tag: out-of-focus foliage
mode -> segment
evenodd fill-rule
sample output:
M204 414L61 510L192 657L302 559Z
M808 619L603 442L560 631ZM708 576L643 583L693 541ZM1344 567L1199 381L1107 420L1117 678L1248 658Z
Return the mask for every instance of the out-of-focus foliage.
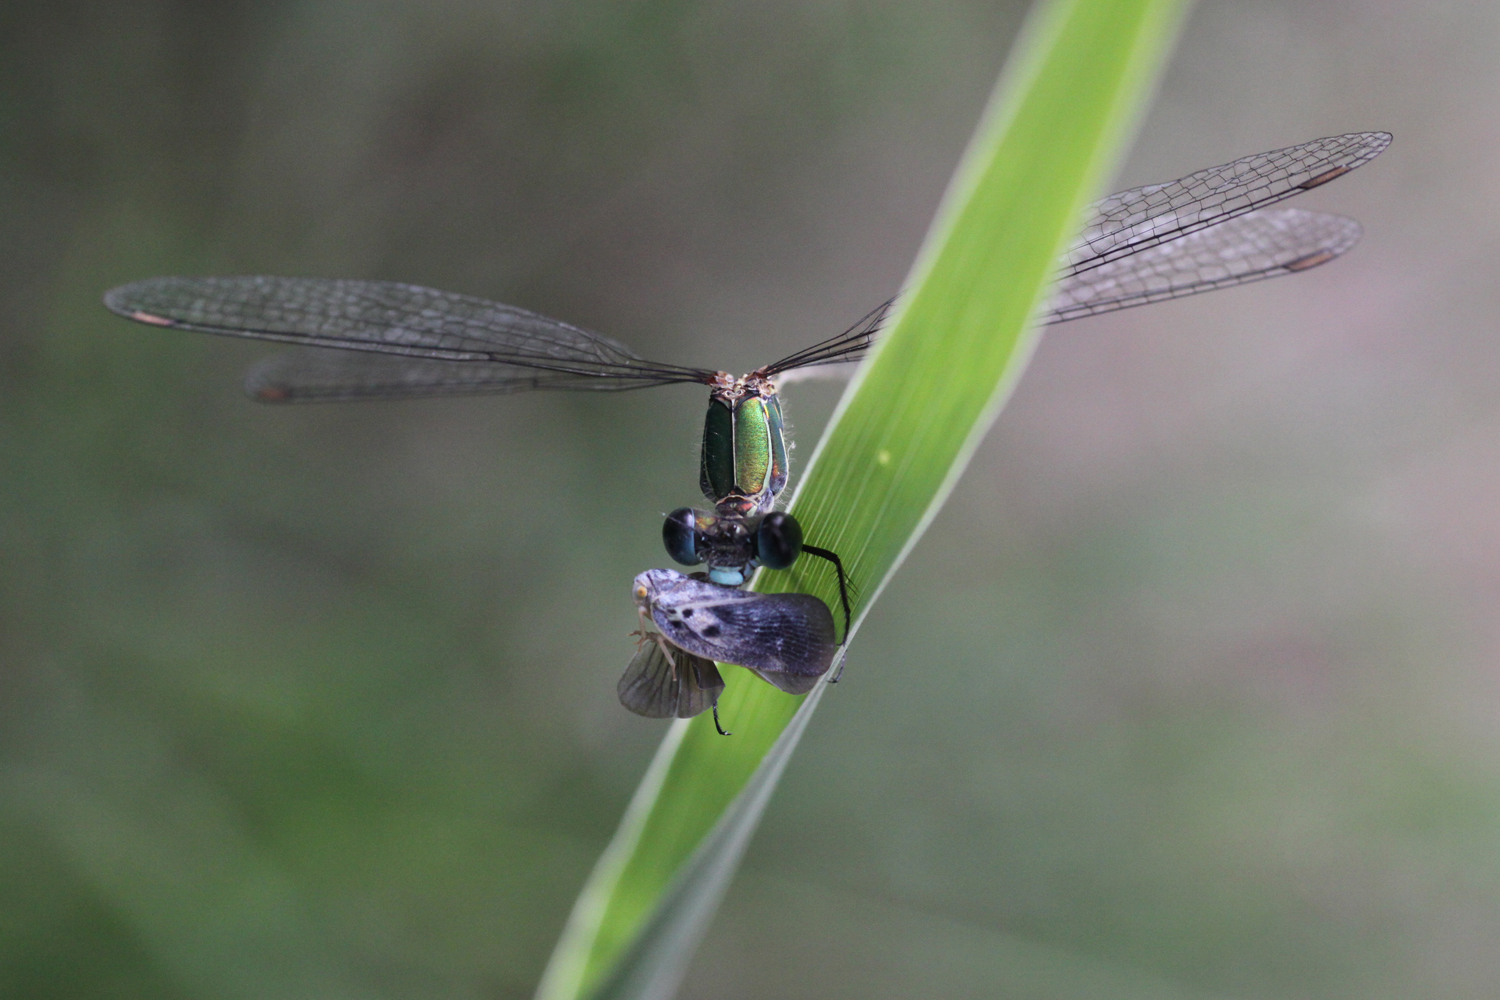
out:
M650 355L744 370L842 328L899 283L1021 12L988 4L334 4L14 3L0 12L0 955L0 995L26 997L525 997L661 731L616 706L612 687L630 652L630 576L661 563L658 513L694 500L701 393L679 388L636 394L269 410L243 401L235 382L257 347L125 325L97 305L104 287L155 273L269 272L393 278L501 298L608 332ZM1494 155L1500 13L1480 4L1225 2L1201 4L1121 188L1322 134L1387 127L1397 144L1371 167L1305 198L1366 222L1366 244L1319 272L1056 330L939 520L887 591L811 730L684 991L693 996L1245 996L1489 998L1500 972L1500 804L1497 405ZM788 395L799 439L812 442L837 389L808 383Z

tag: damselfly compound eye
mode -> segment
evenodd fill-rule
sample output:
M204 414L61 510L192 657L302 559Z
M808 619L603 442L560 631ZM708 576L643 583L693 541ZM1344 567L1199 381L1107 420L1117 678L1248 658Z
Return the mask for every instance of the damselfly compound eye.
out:
M684 507L672 511L667 517L663 526L663 539L666 550L673 560L683 565L697 565L703 561L701 549L702 535L697 526L696 513L690 508Z

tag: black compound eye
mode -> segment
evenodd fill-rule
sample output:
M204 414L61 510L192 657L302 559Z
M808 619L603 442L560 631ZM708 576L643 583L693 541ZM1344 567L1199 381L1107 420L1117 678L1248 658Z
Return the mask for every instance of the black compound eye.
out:
M791 515L780 512L766 515L755 534L757 558L767 568L776 570L788 568L794 563L802 550L802 532L800 526Z
M666 550L672 559L681 564L690 566L699 564L704 560L700 550L702 539L702 532L698 530L695 512L690 508L684 507L672 511L667 517L663 526L663 539Z

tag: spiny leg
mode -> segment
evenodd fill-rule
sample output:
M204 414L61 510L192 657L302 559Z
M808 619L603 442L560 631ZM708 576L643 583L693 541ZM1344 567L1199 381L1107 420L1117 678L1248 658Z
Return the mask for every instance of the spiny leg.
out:
M675 659L672 654L672 647L659 632L648 631L649 623L644 612L640 612L641 623L646 627L628 634L638 638L638 647L648 642L654 642L661 650L672 670L674 679L676 679L676 666ZM712 706L713 721L717 732L722 736L731 736L732 732L725 730L721 725L718 714L717 697Z
M674 681L677 679L676 662L673 653L673 648L660 633L650 630L651 623L647 618L644 611L637 611L644 629L629 633L630 636L638 637L638 648L648 642L653 642L658 646L671 669L671 675Z

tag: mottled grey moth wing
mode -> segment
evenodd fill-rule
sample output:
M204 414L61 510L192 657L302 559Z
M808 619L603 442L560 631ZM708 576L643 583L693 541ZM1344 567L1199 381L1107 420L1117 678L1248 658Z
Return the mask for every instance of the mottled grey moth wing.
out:
M661 637L647 634L620 680L617 689L621 704L636 714L653 718L691 718L713 707L725 685L713 661L679 649L672 649L669 656Z
M659 586L651 602L651 617L670 643L697 655L750 668L768 682L791 693L805 693L830 666L836 651L834 621L825 602L806 594L763 594L748 592L674 574L679 578L669 586Z

